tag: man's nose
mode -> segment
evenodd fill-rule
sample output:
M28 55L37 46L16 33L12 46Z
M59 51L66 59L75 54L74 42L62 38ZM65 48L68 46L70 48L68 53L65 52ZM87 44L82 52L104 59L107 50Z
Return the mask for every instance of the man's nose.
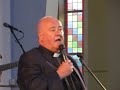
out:
M57 30L56 33L56 35L61 35L62 37L62 31L61 30Z

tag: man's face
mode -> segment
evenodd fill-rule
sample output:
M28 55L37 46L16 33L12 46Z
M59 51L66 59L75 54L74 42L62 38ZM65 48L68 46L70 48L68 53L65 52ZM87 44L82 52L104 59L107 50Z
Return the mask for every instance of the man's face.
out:
M62 44L63 44L64 40L63 32L63 28L61 22L57 21L59 20L54 19L52 20L48 21L50 20L48 20L45 25L44 27L44 31L43 29L42 33L40 37L41 39L41 43L40 44L46 48L53 52L57 52L59 48L59 45Z

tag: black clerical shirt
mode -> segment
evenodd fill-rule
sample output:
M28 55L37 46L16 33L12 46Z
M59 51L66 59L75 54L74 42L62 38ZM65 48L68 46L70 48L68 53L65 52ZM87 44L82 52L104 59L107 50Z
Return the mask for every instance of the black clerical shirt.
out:
M18 68L18 80L17 78L18 85L20 89L21 90L85 90L82 86L82 84L80 80L74 70L73 72L70 76L66 77L67 81L67 83L65 79L62 79L62 81L56 71L59 66L59 63L57 62L62 62L63 58L61 54L59 57L53 57L54 53L45 48L41 46L37 47L39 48L35 48L27 52L20 57ZM79 70L79 69L73 59L69 56L68 57L72 62L75 67ZM82 77L81 72L79 72L81 77ZM70 86L70 89L67 88L69 88ZM69 87L68 86L69 83ZM60 61L57 61L58 60Z

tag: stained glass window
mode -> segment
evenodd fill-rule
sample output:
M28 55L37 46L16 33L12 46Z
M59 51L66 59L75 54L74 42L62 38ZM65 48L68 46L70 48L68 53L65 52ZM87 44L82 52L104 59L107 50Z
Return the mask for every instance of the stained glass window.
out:
M83 53L83 19L82 21L83 17L83 7L82 9L83 5L82 7L83 3L83 0L67 0L67 52L72 55L72 56L76 61L78 64L78 66L82 66L79 60L77 59L79 59L76 55L76 53Z
M82 53L82 44L83 40L82 36L83 38L82 25L82 14L83 16L82 12L83 14L82 9L82 0L68 0L67 5L68 3L67 11L68 9L67 13L68 11L67 16L67 20L68 26L67 27L68 35L67 39L68 45L67 44L68 49L67 52L70 53L75 53L79 52Z

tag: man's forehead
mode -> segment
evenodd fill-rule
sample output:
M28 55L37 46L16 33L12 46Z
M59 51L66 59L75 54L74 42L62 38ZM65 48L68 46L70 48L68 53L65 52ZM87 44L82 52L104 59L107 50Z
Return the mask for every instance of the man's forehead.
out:
M54 25L50 27L51 29L58 28L62 28L63 30L63 27L61 26L56 26Z
M47 20L46 25L50 25L52 27L57 27L55 26L59 27L62 27L62 23L60 21L56 20L55 21L53 20L49 21L48 22Z
M45 17L41 19L38 24L38 28L41 29L49 27L50 29L50 27L53 28L63 28L62 24L57 18L51 17Z

